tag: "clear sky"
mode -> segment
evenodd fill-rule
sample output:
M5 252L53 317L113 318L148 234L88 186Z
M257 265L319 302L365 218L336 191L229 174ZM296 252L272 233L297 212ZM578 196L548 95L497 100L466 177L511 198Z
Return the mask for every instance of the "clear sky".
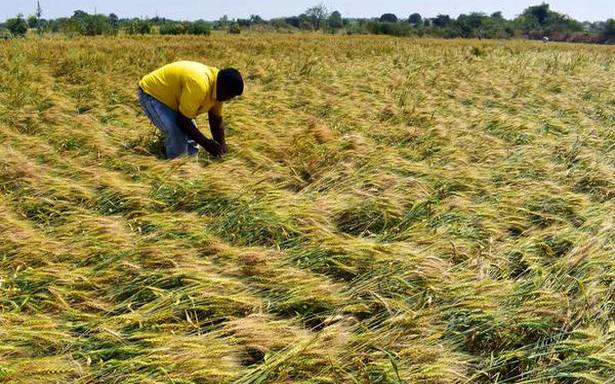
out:
M527 6L540 4L543 0L477 0L469 1L447 0L295 0L262 0L258 1L226 0L40 0L46 19L72 15L74 10L80 9L90 13L97 12L107 14L113 12L122 17L151 17L158 16L176 19L194 20L198 19L215 20L226 14L231 18L247 18L251 14L257 14L266 19L275 17L297 15L309 7L322 2L330 11L339 10L344 17L375 17L387 12L395 13L399 18L406 18L409 14L417 12L426 17L432 17L440 13L447 14L456 17L461 13L480 11L489 14L496 11L502 11L505 17L511 18L522 12ZM553 10L566 14L580 21L597 21L615 17L615 0L547 0ZM36 0L0 0L0 19L12 17L18 13L32 14L36 7Z

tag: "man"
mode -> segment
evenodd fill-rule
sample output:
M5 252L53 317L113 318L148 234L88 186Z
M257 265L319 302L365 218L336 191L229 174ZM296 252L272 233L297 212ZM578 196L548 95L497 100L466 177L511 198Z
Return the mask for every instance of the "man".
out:
M225 131L222 115L222 104L243 93L244 84L240 73L235 68L218 69L195 62L187 61L178 61L164 66L143 77L139 83L139 101L145 113L156 127L162 131L165 137L165 152L167 158L172 159L185 154L194 155L198 152L197 143L213 156L219 157L226 152ZM193 119L204 113L208 113L209 124L213 140L206 138L195 125Z

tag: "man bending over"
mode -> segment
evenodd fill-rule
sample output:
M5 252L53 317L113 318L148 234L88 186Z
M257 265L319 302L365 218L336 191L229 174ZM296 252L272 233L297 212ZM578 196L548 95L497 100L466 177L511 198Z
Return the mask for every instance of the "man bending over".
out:
M165 153L167 158L172 159L185 154L194 155L198 152L197 144L217 158L226 152L225 132L222 114L223 103L243 93L244 84L240 72L233 68L219 69L195 62L187 61L178 61L164 66L143 77L139 83L139 101L145 113L156 127L161 130L165 137ZM204 113L208 113L209 124L213 140L206 138L195 125L193 119Z

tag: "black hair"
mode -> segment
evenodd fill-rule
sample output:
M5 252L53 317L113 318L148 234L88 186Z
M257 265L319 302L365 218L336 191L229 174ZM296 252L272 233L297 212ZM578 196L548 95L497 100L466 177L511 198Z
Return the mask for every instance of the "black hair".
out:
M217 79L217 84L219 88L222 88L224 94L230 97L234 97L242 95L244 87L244 83L242 77L240 73L237 69L233 68L225 68L219 71Z

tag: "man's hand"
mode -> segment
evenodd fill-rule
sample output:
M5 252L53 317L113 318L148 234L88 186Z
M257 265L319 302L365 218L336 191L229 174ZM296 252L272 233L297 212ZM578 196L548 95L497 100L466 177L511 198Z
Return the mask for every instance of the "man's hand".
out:
M215 141L213 140L205 139L208 140L200 145L209 153L213 156L218 158L222 156L225 152L225 148Z
M216 141L206 138L198 129L192 120L184 116L180 113L178 116L178 122L179 126L189 139L193 140L202 147L214 157L221 157L225 150L225 145L222 145Z

